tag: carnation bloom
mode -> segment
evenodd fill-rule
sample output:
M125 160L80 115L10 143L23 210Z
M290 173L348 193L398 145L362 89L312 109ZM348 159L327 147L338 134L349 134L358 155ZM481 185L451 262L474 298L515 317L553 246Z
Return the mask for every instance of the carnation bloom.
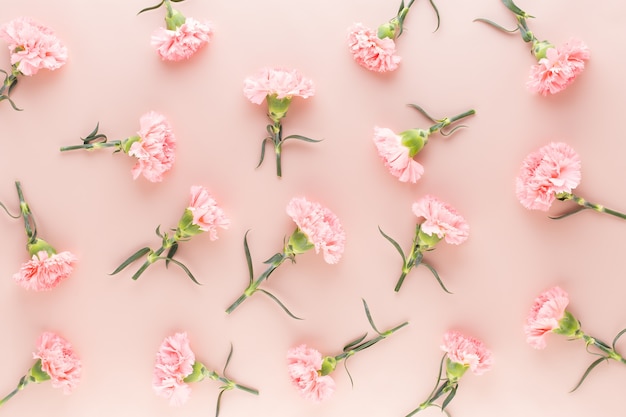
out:
M485 346L483 342L475 338L466 336L457 331L449 331L444 334L444 340L441 348L452 362L468 367L475 375L480 375L491 369L493 362L491 352Z
M413 213L419 218L425 219L421 224L421 230L428 235L435 235L440 239L444 238L447 243L457 245L462 243L468 238L469 232L469 226L463 217L450 205L431 195L426 195L412 205Z
M187 208L193 215L192 224L197 225L201 231L209 232L211 241L218 239L217 232L218 227L226 229L230 226L230 221L226 216L222 208L218 206L216 201L205 186L193 185L190 191L190 202Z
M338 262L343 254L345 243L345 232L336 215L327 208L316 202L312 202L303 197L296 197L291 199L287 206L286 211L296 224L299 230L305 234L310 242L314 245L316 253L323 252L323 256L325 261L330 264L334 264Z
M180 61L184 59L188 59L198 51L203 46L209 42L213 33L211 26L207 23L203 23L191 18L186 18L185 22L180 26L172 30L161 27L154 32L151 38L151 43L163 61Z
M544 292L536 298L531 308L524 327L527 342L533 347L537 349L542 349L546 347L546 342L545 338L547 334L561 328L559 321L565 316L565 310L569 302L568 294L561 287L556 286Z
M56 36L53 30L27 17L19 17L5 24L0 27L0 38L7 42L11 55L11 64L16 65L16 69L22 74L27 76L31 76L35 74L41 69L56 70L66 63L68 54L67 49Z
M81 378L81 362L68 341L54 333L50 332L44 332L39 338L37 342L37 351L33 353L33 358L41 360L41 368L50 378L53 387L58 388L62 388L65 394L69 394L75 389Z
M288 374L292 383L299 391L304 398L314 401L318 403L330 397L333 393L335 389L335 382L330 375L321 376L320 372L322 365L323 358L320 352L303 344L299 346L289 349L287 354Z
M193 366L195 362L195 355L191 349L188 337L186 333L177 333L172 336L166 337L162 343L157 354L153 377L153 388L159 396L169 399L170 405L179 406L185 403L189 398L191 391L190 386L183 380L193 372Z
M138 135L140 139L132 143L128 151L128 155L137 158L137 164L133 167L132 172L134 180L141 174L147 179L152 182L161 182L163 179L163 174L171 169L175 160L175 151L176 141L170 125L165 116L156 112L152 111L143 115L140 120L140 128Z
M376 31L369 28L360 23L356 23L348 30L348 46L354 60L360 65L371 71L381 72L388 72L397 69L402 58L396 54L396 46L394 40L387 37L382 39L378 37Z
M545 211L549 210L558 193L569 193L580 184L581 176L581 162L577 153L567 144L553 142L529 154L524 160L516 180L516 194L521 204L528 209L535 209Z
M64 280L73 272L74 264L77 260L76 256L67 251L49 254L46 250L42 250L32 255L31 259L23 264L18 272L13 275L15 281L27 290L44 291L52 290Z
M556 48L548 48L545 52L545 57L540 58L538 63L531 67L529 79L527 83L527 88L531 91L546 96L549 94L555 94L563 90L572 83L575 79L584 69L586 60L590 59L590 52L588 47L581 41L576 39L572 39L560 47Z
M274 68L265 67L253 76L247 77L244 81L243 93L253 104L260 104L265 100L267 96L274 96L278 99L291 99L294 95L305 99L311 97L315 94L315 88L312 80L302 75L299 71L294 69Z
M423 166L414 160L410 155L410 149L402 144L402 137L394 133L391 129L385 128L375 127L373 140L376 147L381 158L391 174L398 178L402 182L416 183L420 179L424 172Z

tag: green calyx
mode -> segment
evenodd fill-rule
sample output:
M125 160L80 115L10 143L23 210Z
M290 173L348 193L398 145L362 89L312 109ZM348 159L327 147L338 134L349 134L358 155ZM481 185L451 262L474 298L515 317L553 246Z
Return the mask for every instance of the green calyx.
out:
M186 19L184 15L178 11L174 9L170 15L169 12L165 19L166 23L166 27L168 30L172 30L174 31L185 23Z
M450 358L446 358L446 375L448 379L451 383L456 383L464 374L469 368L469 365L463 364L450 360Z
M580 327L580 323L569 311L565 311L563 317L559 321L559 328L552 331L556 334L564 335L571 338L579 338L583 336Z
M289 107L292 99L292 97L286 97L279 99L276 94L271 94L266 97L267 102L268 106L268 115L273 122L276 123L280 122L280 120L286 116Z
M423 250L428 250L434 248L435 246L442 238L441 238L435 234L430 235L426 233L420 228L417 235L418 247Z
M337 361L335 357L329 356L325 356L327 357L324 357L322 362L321 369L317 372L322 376L328 375L336 369Z
M203 232L198 225L193 223L193 213L187 208L184 213L179 222L176 230L174 238L176 241L181 240L185 240L190 238Z
M28 244L27 247L30 256L36 255L41 251L46 251L50 257L51 256L57 253L55 249L52 246L42 239L36 238L33 242Z
M532 48L532 52L538 61L539 60L546 57L547 49L551 49L556 47L551 43L547 41L539 41L535 39L533 42Z
M390 20L390 21L379 26L377 30L377 38L382 39L388 38L394 40L399 34L399 30L401 25L400 21L397 17Z
M183 381L186 383L200 382L205 378L207 369L201 362L195 361L193 367L192 373L185 377Z
M294 232L289 238L285 252L293 256L299 254L304 253L311 249L315 247L313 243L309 239L307 235L298 228Z
M50 379L50 375L42 369L42 363L40 358L31 368L29 371L29 376L32 382L38 383L46 381Z
M409 149L409 156L413 157L425 146L428 141L428 137L430 133L426 130L422 129L411 129L400 133L401 141L402 145Z
M138 136L133 136L126 139L121 142L120 148L124 153L128 154L133 143L137 142L141 140L141 137L137 135Z

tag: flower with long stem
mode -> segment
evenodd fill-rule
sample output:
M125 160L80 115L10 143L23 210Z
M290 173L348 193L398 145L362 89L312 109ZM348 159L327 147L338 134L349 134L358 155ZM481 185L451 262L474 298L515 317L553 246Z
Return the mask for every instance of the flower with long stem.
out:
M616 343L622 335L626 333L626 329L621 330L614 338L610 345L595 337L589 335L582 330L580 321L575 318L573 314L566 309L569 303L569 296L565 290L557 286L544 291L536 298L528 314L524 328L527 342L535 349L543 349L547 346L546 337L551 333L562 335L571 340L583 339L587 352L599 357L590 364L577 384L570 392L574 391L579 388L591 371L602 362L612 360L626 364L626 358L616 351ZM591 351L592 347L597 351Z
M67 340L52 332L44 332L39 337L37 343L37 350L32 354L36 362L20 380L16 388L6 396L0 400L0 407L4 404L16 394L22 390L30 383L39 383L50 380L53 387L62 389L65 394L70 394L76 387L80 381L82 369L82 365L81 361L75 352L71 344Z
M91 151L104 148L113 148L114 153L121 152L136 158L137 162L131 171L134 179L141 175L151 182L162 182L164 174L172 168L175 160L176 139L173 133L171 125L164 115L151 111L140 117L140 130L135 135L122 140L108 141L107 136L99 132L99 123L85 138L81 138L83 143L79 145L65 146L60 148L60 152L75 150L84 150Z
M454 330L445 333L443 343L441 349L445 352L442 358L439 369L439 373L434 387L427 399L405 417L410 417L423 410L430 407L437 407L448 416L450 415L446 408L455 396L458 389L459 379L469 370L476 375L481 375L490 370L493 364L492 353L485 346L483 342L475 338L464 335L458 331ZM441 404L434 403L440 398L445 396ZM441 378L444 373L445 368L445 377Z
M562 91L574 81L579 74L583 72L586 62L590 57L590 51L586 44L577 39L571 39L564 44L558 47L546 40L540 41L528 27L527 20L533 17L521 9L510 0L502 0L503 4L514 14L517 21L516 29L509 30L487 19L480 18L475 20L486 23L506 33L513 33L519 31L524 42L531 44L531 52L538 62L531 67L529 79L526 85L531 92L538 93L544 96Z
M0 39L7 41L11 57L11 73L1 70L5 77L0 88L0 101L7 100L15 110L20 110L9 96L18 82L18 77L35 75L41 69L56 70L66 63L68 55L67 49L57 37L53 30L27 17L21 17L12 20L0 27Z
M413 158L424 148L428 142L429 136L439 131L443 136L449 136L465 125L459 125L449 129L450 125L464 118L475 114L475 110L472 109L452 117L447 117L440 119L435 119L419 106L412 103L407 106L417 110L435 124L427 129L415 128L404 131L398 134L388 128L375 127L373 140L382 161L392 175L396 177L402 182L416 183L424 173L424 167Z
M25 200L20 181L15 182L18 196L21 216L23 220L27 238L26 247L31 258L22 265L20 270L12 276L17 284L28 290L41 291L49 291L56 287L63 281L70 276L78 259L75 255L68 251L58 253L48 242L38 237L36 222L29 205ZM0 203L1 207L12 217L19 218L20 216L14 216L9 212L4 204Z
M519 201L525 208L535 210L548 211L555 200L575 202L578 206L573 210L552 218L560 219L576 213L586 209L591 209L598 212L608 214L626 220L626 214L607 208L602 205L590 202L584 198L574 194L573 190L581 183L581 159L574 149L564 142L553 142L532 152L524 159L516 180L516 194Z
M407 256L398 243L379 228L380 233L392 244L401 255L403 262L401 274L394 290L399 291L408 273L414 268L420 265L427 267L432 273L444 291L450 293L444 285L435 268L423 261L424 253L435 249L437 243L443 240L450 244L460 245L469 237L469 226L463 217L459 214L455 208L432 195L426 195L412 205L412 210L418 219L411 249Z
M218 240L217 228L228 229L230 222L223 210L205 187L195 185L190 188L190 202L178 223L176 228L171 229L171 233L160 231L160 226L156 228L156 233L162 240L161 246L156 250L146 247L140 249L123 262L123 263L110 274L115 275L140 258L146 257L145 261L131 278L136 281L148 267L159 260L164 260L167 267L171 261L181 268L195 284L199 283L189 269L182 263L174 258L180 242L186 241L203 232L208 232L210 240Z
M313 81L294 69L270 68L262 68L256 75L245 78L243 92L245 97L258 106L266 100L268 108L267 115L271 122L266 128L268 136L263 139L260 158L257 168L263 163L266 143L273 145L276 159L276 172L278 177L282 177L282 166L281 159L283 143L290 139L308 142L321 142L301 135L294 134L283 137L282 119L286 116L293 97L301 97L305 99L313 96L315 92Z
M185 0L162 0L159 4L142 9L138 14L151 10L159 9L163 4L166 7L165 28L159 28L152 34L151 43L156 50L161 59L165 61L179 61L190 58L200 49L210 41L213 34L213 30L210 24L206 22L201 22L195 19L186 17L180 12L172 7L172 3L178 3Z
M208 368L201 362L197 361L195 355L190 346L189 339L186 332L179 332L164 339L157 353L154 370L152 387L158 396L168 399L171 406L181 406L187 401L191 393L190 383L199 382L206 379L221 382L221 386L216 405L216 417L219 415L222 397L224 392L234 389L238 389L258 396L258 390L238 383L226 376L226 371L231 359L233 351L232 344L225 364L221 374Z
M378 330L373 321L367 303L363 300L365 312L370 325L377 336L365 341L367 333L350 342L343 348L341 353L336 355L324 356L318 351L304 344L290 349L287 354L287 360L288 372L290 380L304 398L316 402L320 402L328 398L333 394L336 385L330 374L335 370L337 365L342 361L352 384L352 378L347 367L347 360L357 353L368 348L385 339L410 323L404 322L388 330L382 332Z
M345 232L336 215L327 208L316 202L310 201L303 197L293 197L287 205L286 212L296 224L296 229L285 242L282 251L275 254L264 262L269 267L255 280L250 252L247 241L247 231L244 237L244 248L249 274L249 284L241 296L225 310L230 315L239 305L256 292L259 291L267 295L279 304L288 315L297 319L274 295L259 287L279 266L287 260L295 263L296 255L304 253L312 249L317 253L322 252L324 260L331 265L338 262L343 254L345 243Z
M394 17L374 30L360 23L355 23L348 31L348 46L354 60L360 65L368 70L381 73L393 71L397 69L401 61L401 57L396 54L396 45L395 41L402 35L404 28L404 22L415 0L409 0L407 4L402 0L397 13ZM437 19L437 26L435 31L438 30L440 22L439 12L433 1L429 0L431 5L435 12Z

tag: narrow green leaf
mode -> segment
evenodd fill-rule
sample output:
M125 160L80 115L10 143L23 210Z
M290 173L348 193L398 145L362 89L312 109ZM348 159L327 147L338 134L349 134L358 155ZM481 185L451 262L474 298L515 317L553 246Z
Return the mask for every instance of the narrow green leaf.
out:
M455 133L458 130L463 128L467 128L469 126L463 125L459 125L457 126L456 126L449 131L445 131L442 129L440 130L440 134L445 137L448 137Z
M11 218L16 219L17 219L21 217L20 215L15 215L17 216L12 215L8 209L4 204L0 202L0 206Z
M217 399L216 408L216 412L215 417L218 417L220 412L221 400L223 395L226 390L224 389L222 389L218 395Z
M276 297L272 294L267 291L260 288L257 290L260 291L267 295L276 302L277 302L282 309L291 317L297 320L302 320L304 319L298 317L291 313L285 305Z
M177 265L182 269L183 269L188 276L194 283L198 285L202 285L201 283L197 281L189 269L182 263L174 259L170 259L170 261ZM164 257L160 257L157 259L167 259Z
M583 382L592 370L603 361L607 361L608 363L608 358L603 356L591 363L577 384L569 393L573 392L580 387Z
M179 245L178 242L175 242L169 249L166 255L166 259L165 262L166 268L168 267L170 262L176 253L178 249Z
M277 253L262 263L267 264L274 264L283 260L283 254L281 253Z
M379 231L382 235L385 238L393 245L401 256L403 261L403 266L406 262L406 258L404 253L402 249L398 243L393 239L391 237L384 233L380 227L378 227Z
M445 410L446 406L450 403L456 394L458 386L456 383L452 388L450 392L446 398L444 400L441 406L442 411Z
M223 376L226 377L226 371L231 359L233 352L233 346L231 342L229 353L223 369Z
M363 298L362 300L366 315L370 325L375 332L380 335L382 335L382 334L376 327L374 323L368 307L367 303Z
M164 4L164 0L162 0L159 4L145 8L138 12L137 15L138 15L144 12L157 9L163 5Z
M271 138L267 137L269 138L265 138L262 142L260 159L258 164L256 168L258 168L262 163L264 159L265 153L265 146L268 141L271 143L272 142Z
M583 206L579 206L574 209L557 216L549 216L550 219L557 220L562 219L577 213L584 210L588 208L588 207Z
M447 293L450 294L454 294L448 290L443 283L434 267L433 267L428 264L424 262L421 263L421 264L428 268L434 276L443 290Z
M293 139L300 140L307 142L316 143L316 142L320 142L323 140L317 140L303 136L293 134L295 135L290 135L284 138L283 141L284 142L289 139Z
M360 343L366 338L367 334L366 332L364 335L350 342L343 347L343 352L347 352Z
M81 138L83 141L84 142L88 139L92 137L97 134L99 127L99 122L97 122L97 124L95 128L85 137L87 138Z
M145 247L141 249L140 249L132 255L126 260L114 271L110 274L108 275L114 275L118 273L128 266L129 265L138 259L148 254L151 250L149 247Z
M485 23L503 32L508 34L512 34L516 32L520 29L518 25L513 29L508 29L488 19L482 18L477 18L472 21L476 22L480 22Z
M431 116L421 107L415 104L408 104L406 105L418 111L427 118L431 121L435 123L439 122L439 120L435 119Z
M530 16L524 11L514 4L512 0L502 0L502 3L511 11L518 16L524 18L528 18L533 16Z
M615 337L612 342L612 349L615 350L615 345L620 337L625 333L626 333L626 328L622 330L615 336Z
M344 369L345 369L350 381L352 389L354 386L354 384L353 379L349 370L347 366L348 357L344 361Z
M438 9L435 4L433 0L429 0L432 7L435 12L437 19L437 24L436 29L432 32L436 32L439 29L440 25L440 15Z
M244 236L244 248L246 260L247 265L249 274L249 284L253 283L254 276L252 260L251 261L251 256L249 248L247 241L247 236L250 230L247 230Z

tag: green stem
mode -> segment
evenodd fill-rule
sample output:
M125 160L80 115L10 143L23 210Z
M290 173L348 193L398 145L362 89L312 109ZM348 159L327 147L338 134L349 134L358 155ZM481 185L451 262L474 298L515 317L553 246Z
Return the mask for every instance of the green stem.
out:
M60 150L61 152L81 149L92 150L103 148L108 148L113 147L118 148L115 150L122 150L122 142L120 139L115 141L107 142L103 142L87 143L80 145L76 145L61 147Z
M217 372L213 371L205 370L207 371L203 372L204 376L214 380L222 382L224 384L224 389L228 390L236 388L255 395L259 395L259 390L252 388L239 384L232 380L224 376L220 376Z
M157 260L158 260L160 255L163 253L166 248L162 245L160 248L153 252L149 254L148 253L148 258L135 274L132 277L133 280L137 280L144 271L153 263Z
M409 272L415 267L421 263L423 257L423 253L420 249L419 242L419 237L420 225L417 225L416 230L411 249L410 255L406 258L403 266L401 275L394 289L395 292L399 292L400 289L403 284L404 280Z
M585 342L587 346L594 346L607 355L607 358L626 364L626 359L618 353L611 347L607 344L593 337L583 333L582 337Z
M0 406L4 405L4 404L16 394L20 391L23 390L30 380L25 374L20 380L16 388L10 393L2 399L0 401Z
M335 356L335 360L338 362L347 358L353 355L358 352L368 348L391 335L392 334L403 327L407 326L410 323L406 322L401 323L401 324L381 333L376 337L360 344L347 351Z
M557 195L557 199L562 201L566 201L571 200L575 202L580 206L586 209L591 209L598 212L608 214L622 219L626 219L626 214L607 208L599 204L592 203L583 198L570 193L561 193Z
M464 118L475 114L476 113L474 109L471 109L467 111L457 115L450 118L445 118L441 120L436 124L430 127L429 131L431 134L442 129L455 122Z
M20 182L16 181L15 183L17 190L20 205L20 209L24 222L26 232L28 239L28 244L33 244L37 239L37 235L36 224L33 216L29 206L26 202L23 193Z
M283 138L282 137L282 124L279 118L273 123L272 128L273 135L272 136L272 140L274 144L274 149L276 157L276 166L277 176L280 177L282 176L282 170L281 155Z
M242 303L249 297L256 292L261 283L267 279L286 259L290 259L290 256L284 252L275 254L268 262L269 266L256 280L250 283L241 296L226 309L226 313L230 314Z

